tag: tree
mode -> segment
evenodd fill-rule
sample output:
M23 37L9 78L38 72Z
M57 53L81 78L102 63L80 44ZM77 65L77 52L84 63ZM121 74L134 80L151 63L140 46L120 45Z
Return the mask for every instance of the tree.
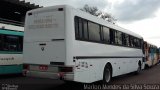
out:
M87 5L83 5L85 6L79 10L81 10L93 15L103 19L113 24L115 24L116 20L117 21L111 14L104 12L101 11L96 7L95 6L91 7L90 6L86 4Z

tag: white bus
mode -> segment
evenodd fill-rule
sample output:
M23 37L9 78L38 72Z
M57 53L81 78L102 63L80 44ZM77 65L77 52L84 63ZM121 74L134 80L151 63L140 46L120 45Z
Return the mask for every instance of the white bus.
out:
M27 12L26 16L24 36L24 59L25 65L24 74L27 76L47 78L59 78L63 80L79 82L85 83L89 83L97 81L102 80L107 83L111 80L111 76L112 77L132 72L136 72L138 73L141 69L143 63L142 62L143 55L142 50L143 41L141 36L117 26L109 23L100 18L96 17L77 9L71 7L66 5L59 5L57 6L48 7L32 10Z
M0 23L0 75L13 74L22 74L23 65L22 64L22 58L23 60L22 56L23 42L23 32L21 32L25 29L23 27L17 26L6 24Z

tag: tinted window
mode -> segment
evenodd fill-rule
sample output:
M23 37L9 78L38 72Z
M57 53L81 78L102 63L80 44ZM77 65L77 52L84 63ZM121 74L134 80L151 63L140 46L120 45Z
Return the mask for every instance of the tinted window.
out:
M115 30L111 29L110 30L110 44L115 44Z
M100 25L90 22L88 22L89 36L89 40L94 41L100 41Z
M84 36L85 39L88 39L88 24L87 20L83 20L83 24Z
M18 51L23 51L23 37L21 36L19 36L19 42Z
M131 48L132 47L134 47L134 38L131 36L129 36L129 40Z
M4 45L4 35L0 35L0 49L2 52Z
M1 51L22 51L23 47L23 37L21 36L7 35L3 35L3 39L4 38L3 42L1 42L2 46L1 47Z
M75 17L75 36L77 40L79 37L79 23L78 25L79 21L79 18L77 17Z
M19 41L18 37L12 36L6 36L5 39L4 45L5 44L4 50L9 51L18 51L18 41Z
M78 24L79 30L79 38L83 38L83 29L82 24L82 20L83 19L79 18L79 26Z
M125 46L129 46L130 45L129 42L129 35L125 34L123 34L123 45Z
M103 39L102 40L107 43L111 42L110 41L110 33L109 28L105 27L103 27L103 29L102 34L103 32L102 36L103 34Z
M118 31L115 31L115 44L122 45L122 33Z
M76 39L82 39L80 40L84 39L88 39L88 24L87 20L81 19L83 18L75 17L75 33Z
M129 35L125 33L123 33L117 30L110 28L107 27L90 21L76 16L75 19L75 35L76 39L86 41L100 43L105 43L109 44L125 46L130 47L137 48L141 48L143 43L142 40L136 37Z

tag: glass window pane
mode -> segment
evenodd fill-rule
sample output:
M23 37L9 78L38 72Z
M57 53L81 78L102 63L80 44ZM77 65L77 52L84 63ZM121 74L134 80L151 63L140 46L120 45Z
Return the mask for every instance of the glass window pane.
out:
M85 20L83 20L83 24L84 30L83 28L84 32L84 39L87 39L88 41L88 22Z
M115 43L119 45L122 45L122 33L118 31L116 31L115 34Z
M0 51L3 51L4 41L3 43L4 39L4 35L0 35Z
M103 36L104 42L109 43L110 41L110 33L109 28L105 27L103 27Z
M115 44L115 30L111 29L110 30L110 44Z
M129 35L125 34L124 33L124 37L123 44L126 46L130 46L129 41Z
M75 17L75 36L77 40L79 38L79 34L78 23L78 17Z
M89 34L89 40L96 41L100 41L100 25L90 22L88 22Z
M21 36L19 36L19 41L18 45L19 43L18 47L18 51L22 52L23 50L23 37Z
M7 51L18 51L18 47L19 39L17 36L6 35L8 36L5 36L5 40L4 45L5 43L4 50Z
M79 18L79 38L82 39L83 37L83 29L82 24L82 20L83 19Z
M129 36L130 44L131 47L134 47L134 38L131 36Z

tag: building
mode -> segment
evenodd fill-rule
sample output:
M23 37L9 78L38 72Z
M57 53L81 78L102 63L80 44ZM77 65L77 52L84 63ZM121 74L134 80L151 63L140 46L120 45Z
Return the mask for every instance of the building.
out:
M31 10L36 8L40 8L41 6L33 4L29 3L31 2L26 2L23 0L24 1L16 0L1 0L0 3L0 23L6 24L10 24L18 26L23 26L24 24L25 15L28 10Z

